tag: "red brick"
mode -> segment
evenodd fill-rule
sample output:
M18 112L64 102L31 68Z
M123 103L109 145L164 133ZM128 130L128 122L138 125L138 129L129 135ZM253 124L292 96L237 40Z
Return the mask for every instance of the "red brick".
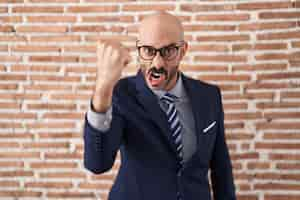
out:
M0 32L8 32L6 33L10 32L14 32L15 30L13 26L7 25L0 25Z
M84 118L84 113L74 113L76 112L68 113L59 113L51 112L49 113L50 112L43 114L42 118L45 119L75 119L79 120Z
M81 40L80 36L76 35L62 35L60 36L32 36L31 39L32 42L56 42L54 43L61 42L59 43L66 42L79 42ZM1 42L1 38L0 36L0 40Z
M90 95L80 94L54 94L49 97L54 100L54 99L57 100L61 99L68 100L88 100L92 97Z
M53 128L58 129L62 129L75 128L75 123L71 122L43 122L45 123L41 122L35 122L33 123L27 123L26 126L27 127L31 129L55 129Z
M267 63L265 64L246 65L243 65L245 64L239 65L233 65L232 70L233 71L266 71L271 70L269 71L278 70L287 70L287 64L283 63Z
M0 22L3 23L1 22L6 23L20 23L24 20L22 20L22 16L0 16ZM0 9L0 14L1 12L1 7Z
M42 169L42 170L46 168L49 169L73 169L78 167L76 163L74 162L69 162L63 161L65 162L34 162L30 163L30 168L35 169Z
M27 104L26 107L31 110L34 109L42 110L40 109L47 110L74 110L76 109L76 105L74 104L69 104L63 103L65 104L53 103L29 103L31 104Z
M264 200L298 200L300 199L300 195L294 194L267 194L265 195L264 196Z
M267 83L255 82L253 83L245 84L245 90L263 89L268 89L272 90L277 89L282 89L291 88L290 84L288 83L284 83L276 82L278 83L271 82L273 83Z
M98 22L96 23L103 22L128 22L133 23L134 21L134 17L132 16L123 15L121 16L82 16L82 22Z
M296 22L273 22L271 23L258 23L244 24L240 24L238 28L240 32L241 31L254 31L263 30L284 29L295 28L297 26Z
M1 177L31 177L35 174L31 171L17 170L14 170L10 171L1 171L0 174Z
M255 143L255 148L258 149L265 149L274 150L278 149L285 150L296 149L300 149L300 144L298 143L270 143L262 142L259 142Z
M109 41L110 40L121 42L134 42L138 39L134 36L122 35L99 35L93 36L95 35L90 35L85 37L85 40L89 42L95 42L101 40Z
M258 74L257 76L257 80L269 80L274 79L272 80L276 79L278 80L279 79L286 79L299 78L300 76L300 72L279 72L277 73L262 74Z
M63 33L67 32L68 28L67 26L49 26L51 25L45 26L31 26L25 25L27 26L19 26L16 28L16 32L25 33Z
M86 178L86 173L80 172L48 172L44 173L45 172L41 173L40 172L40 177L43 179L62 179L71 178L82 179Z
M45 158L48 159L81 159L82 157L82 155L77 153L45 153Z
M271 122L273 123L265 122L260 122L262 123L257 123L256 125L256 129L259 130L275 129L282 130L298 130L300 128L300 124L295 122Z
M300 12L289 11L287 12L263 12L258 14L259 18L264 19L283 19L296 18L296 19L300 17Z
M13 81L24 81L28 78L27 77L26 75L6 74L0 74L0 80Z
M299 140L300 138L300 134L296 132L297 133L264 133L263 135L263 139L266 140L292 140L290 141L295 140Z
M11 47L12 51L19 52L60 52L60 47L56 46L42 45L18 45Z
M278 60L289 59L289 55L285 53L264 53L266 54L256 55L255 58L257 61L268 60Z
M290 153L270 153L269 155L269 159L273 160L276 161L274 160L287 161L298 161L300 158L300 154Z
M30 56L29 59L29 61L34 62L74 62L72 63L77 62L79 61L79 57L77 56Z
M63 13L64 9L63 7L57 6L15 6L17 7L13 7L12 10L13 13Z
M54 181L48 182L48 181L46 182L25 182L24 187L27 188L45 188L49 189L56 188L62 189L60 188L66 189L74 187L72 186L74 185L70 182L52 182Z
M4 52L8 52L8 46L6 45L0 45L0 53L1 51ZM0 66L0 71L4 71L5 69L5 67L1 65Z
M27 41L26 37L22 36L10 35L0 35L0 41L3 42L10 42L8 43L17 42L25 42Z
M22 198L26 198L30 197L35 198L35 197L37 198L41 198L42 196L42 192L33 191L25 190L27 191L13 190L6 190L8 191L3 190L1 191L0 192L0 197L7 197Z
M198 4L192 3L194 4L184 4L180 5L180 10L186 12L197 12L214 11L231 11L235 9L235 5L233 4L227 4L221 5L217 4L213 5L214 4L208 5L204 5L206 4L200 5L202 4Z
M28 85L24 86L25 90L28 91L32 90L33 91L65 91L63 90L67 91L70 91L72 88L73 87L69 85L53 84L35 84L33 85ZM42 78L39 79L42 80ZM57 80L59 80L58 78Z
M292 91L290 92L282 92L281 95L282 98L284 99L288 98L286 99L291 98L300 98L300 92L295 92L297 91L293 92Z
M208 56L205 55L201 56L195 56L194 60L197 61L201 62L205 61L222 62L247 62L247 56L243 55L218 55Z
M277 40L282 39L280 40L287 39L295 39L300 38L300 31L286 31L288 32L283 32L269 33L257 34L257 39L260 40Z
M254 162L248 162L247 167L247 168L251 170L256 169L270 169L271 165L269 162L256 162L252 161Z
M75 26L71 27L71 31L74 32L102 32L106 31L106 28L104 26L92 25L83 25L79 26Z
M76 22L76 16L27 16L27 21L31 23L72 23Z
M202 42L214 41L215 42L228 42L245 41L249 41L250 39L249 35L245 35L245 34L243 35L226 35L210 36L199 36L197 37L197 41Z
M292 47L295 48L300 48L300 41L294 41L296 42L292 42Z
M299 191L300 189L300 185L298 184L291 184L285 183L287 184L281 183L258 183L254 184L254 189L257 190L272 190L272 191L276 190L293 191Z
M86 73L95 74L97 71L98 70L94 67L74 67L70 66L72 67L66 67L65 70L67 74L74 74L74 73L78 74L82 74Z
M228 70L227 66L219 65L188 65L184 64L179 67L184 71L209 71L222 72L226 72Z
M90 189L105 190L109 190L111 188L112 184L104 183L80 183L78 187L81 189Z
M290 170L288 171L293 170L299 170L300 168L300 163L277 163L276 165L276 169L283 170Z
M17 181L0 181L0 187L2 188L5 187L3 188L8 187L20 187L20 183Z
M278 2L274 1L264 1L266 2L262 2L246 3L241 3L236 5L236 9L241 10L250 10L267 9L286 8L292 8L293 5L291 1Z
M273 111L275 112L268 112L264 113L264 117L266 118L273 119L271 120L276 119L299 119L300 117L300 112L293 112L295 111L289 112L277 112Z
M31 142L27 143L23 143L22 147L23 146L26 149L47 149L51 148L60 149L68 149L69 147L69 143L67 142Z
M24 0L0 0L0 3L24 3Z
M77 138L81 138L81 133L77 133L63 132L59 133L55 132L56 133L39 133L39 137L42 139L68 139Z
M21 108L20 104L16 103L8 103L2 102L4 103L0 102L0 109L20 109ZM1 89L1 85L0 87Z
M78 82L80 81L80 77L70 76L62 76L46 75L32 75L31 77L30 75L30 80L35 81L50 81L57 82L55 81L64 82Z
M51 191L47 192L46 196L49 198L57 198L55 199L60 198L64 199L67 198L94 198L92 199L96 198L94 194L95 193L89 192L70 192L72 191L64 192L49 192Z
M257 159L259 158L259 154L256 152L250 152L248 153L236 153L231 155L231 159L234 160L240 161L241 159L244 160L253 159Z
M115 12L119 11L119 6L115 6L115 5L110 6L104 5L106 6L101 5L103 6L71 6L67 8L67 12L74 13L94 13L111 12Z
M29 2L36 3L78 3L81 1L79 0L29 0Z
M15 139L17 140L24 139L33 139L34 135L33 137L33 134L29 133L3 133L0 135L0 139L13 139L11 140Z
M227 141L236 140L249 140L254 138L254 135L252 134L240 133L236 133L228 134L227 132L226 139Z
M236 26L232 25L192 25L188 24L190 25L184 25L184 31L188 32L189 31L232 31L236 29Z
M0 54L0 62L21 62L22 58L19 56L15 56L11 55L13 56L6 55L2 56Z
M123 11L129 12L144 11L170 11L175 10L175 6L171 4L152 4L144 5L146 4L140 5L136 5L132 4L130 5L123 5L122 10Z
M262 113L258 112L254 112L252 113L248 112L248 113L246 112L242 112L244 113L231 113L225 114L225 119L228 120L253 120L262 119Z
M250 19L250 15L248 14L224 14L220 15L221 14L217 15L197 15L196 18L197 21L248 21Z

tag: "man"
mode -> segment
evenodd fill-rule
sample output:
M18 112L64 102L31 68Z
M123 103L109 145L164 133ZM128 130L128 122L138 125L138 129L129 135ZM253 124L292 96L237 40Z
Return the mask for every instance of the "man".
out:
M208 178L208 170L211 169L211 177L213 192L215 200L236 200L232 172L232 168L224 135L224 118L220 90L215 86L185 76L179 69L179 65L187 50L187 44L184 40L182 26L177 18L167 13L162 12L148 16L140 24L137 46L140 70L137 75L119 80L123 69L131 60L127 49L116 43L101 42L98 47L98 67L96 84L89 111L87 112L84 130L84 164L87 169L98 174L108 171L112 167L119 149L121 153L121 162L120 169L109 195L110 200L211 200Z

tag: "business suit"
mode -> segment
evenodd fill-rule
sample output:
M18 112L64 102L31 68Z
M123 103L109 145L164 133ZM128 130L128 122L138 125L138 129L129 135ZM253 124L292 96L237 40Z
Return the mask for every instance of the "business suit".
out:
M86 168L95 173L102 173L110 169L114 162L116 153L120 147L121 155L121 164L118 175L109 195L109 200L149 200L157 199L175 200L179 193L184 200L211 200L207 174L210 167L215 200L236 200L235 195L231 164L224 136L223 112L220 92L217 87L182 75L182 79L193 109L196 128L197 144L197 150L181 169L172 139L166 116L160 107L155 96L147 86L141 72L137 75L120 80L114 89L113 100L113 116L110 130L102 132L92 127L86 120L84 130L84 164Z

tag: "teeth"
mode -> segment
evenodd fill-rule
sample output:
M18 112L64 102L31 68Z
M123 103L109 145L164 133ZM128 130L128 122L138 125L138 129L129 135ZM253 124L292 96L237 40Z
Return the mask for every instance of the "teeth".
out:
M151 73L152 77L157 78L158 78L162 75L159 73L153 72Z

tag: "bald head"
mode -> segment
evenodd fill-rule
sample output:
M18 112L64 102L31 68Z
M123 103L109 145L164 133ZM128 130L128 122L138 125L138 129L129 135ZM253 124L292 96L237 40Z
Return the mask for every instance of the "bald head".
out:
M168 13L164 12L160 12L153 14L146 17L141 21L139 28L139 37L138 37L140 42L145 45L149 45L158 47L183 40L183 28L181 23L179 19L176 17Z

